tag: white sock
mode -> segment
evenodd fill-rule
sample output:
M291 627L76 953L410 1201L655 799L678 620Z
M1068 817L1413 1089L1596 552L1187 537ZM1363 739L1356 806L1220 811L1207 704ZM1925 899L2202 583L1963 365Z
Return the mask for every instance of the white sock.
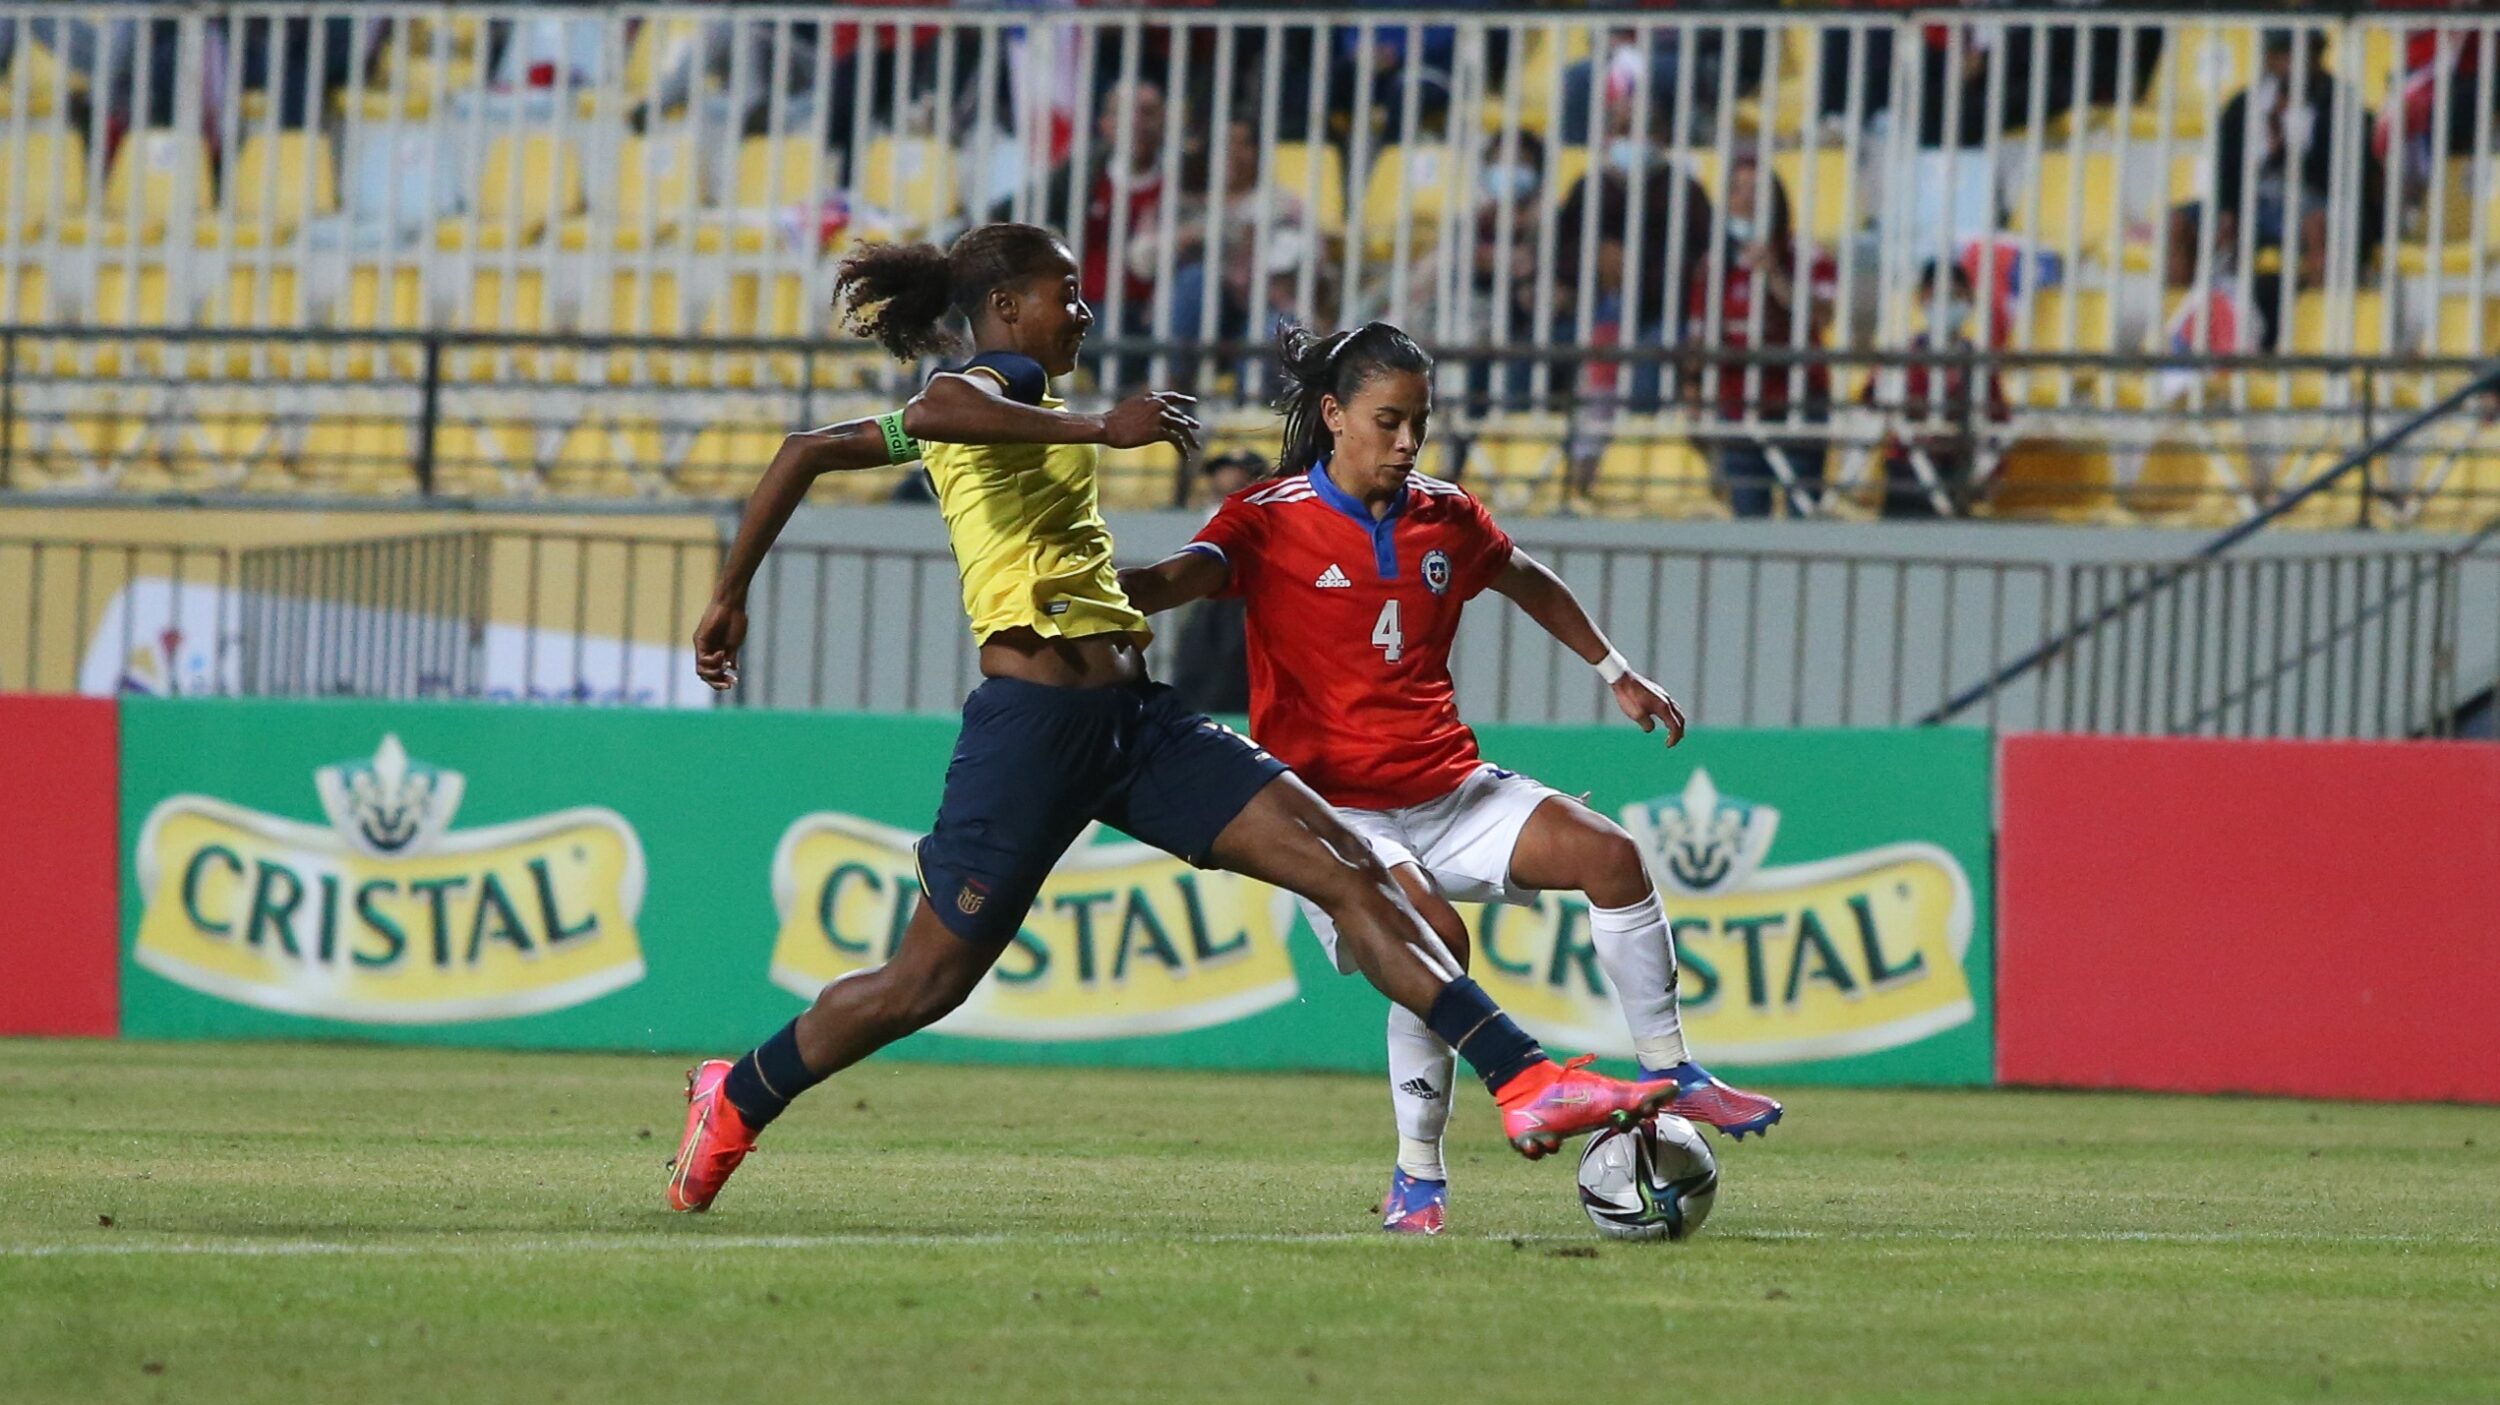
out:
M1631 1032L1640 1064L1651 1070L1664 1070L1688 1059L1675 988L1677 963L1661 897L1654 891L1638 903L1617 910L1592 906L1589 913L1592 938L1598 960L1614 988Z
M1399 1142L1397 1164L1409 1177L1437 1181L1448 1179L1442 1156L1442 1142L1449 1118L1456 1057L1454 1050L1430 1030L1421 1017L1400 1006L1392 1005L1387 1022L1388 1067Z

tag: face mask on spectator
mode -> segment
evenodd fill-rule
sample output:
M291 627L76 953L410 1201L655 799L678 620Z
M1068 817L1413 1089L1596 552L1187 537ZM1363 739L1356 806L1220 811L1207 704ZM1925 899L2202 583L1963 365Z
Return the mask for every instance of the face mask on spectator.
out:
M1947 299L1943 305L1941 326L1949 331L1958 332L1968 323L1974 309L1971 300L1955 297Z
M1644 144L1629 136L1613 138L1606 147L1606 165L1618 171L1629 172L1644 164Z
M1538 185L1538 175L1534 168L1516 164L1496 164L1484 168L1480 175L1480 189L1484 199L1498 201L1514 201L1524 199L1534 194Z
M1754 234L1754 222L1748 217L1730 216L1726 222L1726 231L1731 241L1740 244L1750 243Z

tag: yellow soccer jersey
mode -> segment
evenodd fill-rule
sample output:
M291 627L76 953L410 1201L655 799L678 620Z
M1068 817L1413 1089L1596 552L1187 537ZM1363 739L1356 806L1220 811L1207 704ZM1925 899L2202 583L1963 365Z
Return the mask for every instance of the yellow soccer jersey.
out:
M1116 577L1109 531L1099 511L1097 487L1098 446L1087 444L1041 445L958 445L923 441L922 460L931 476L961 575L964 601L976 642L1015 628L1027 628L1046 638L1126 632L1143 642L1152 636L1146 618L1131 606ZM1012 397L1056 410L1064 403L1050 394L1038 363L1007 353L987 353L963 368L993 374Z

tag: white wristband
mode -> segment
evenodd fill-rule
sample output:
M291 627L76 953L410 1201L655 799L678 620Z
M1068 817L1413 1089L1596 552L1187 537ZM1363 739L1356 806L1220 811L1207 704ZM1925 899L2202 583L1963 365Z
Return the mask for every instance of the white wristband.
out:
M1594 665L1604 681L1610 686L1617 682L1630 671L1627 661L1618 649L1610 648L1606 656Z

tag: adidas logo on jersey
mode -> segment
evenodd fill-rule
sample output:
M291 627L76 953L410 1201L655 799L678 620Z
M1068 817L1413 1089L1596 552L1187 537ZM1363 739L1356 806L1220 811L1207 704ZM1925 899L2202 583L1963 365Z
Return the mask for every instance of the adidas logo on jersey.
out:
M1314 583L1317 588L1351 588L1352 582L1337 563L1332 562L1325 571Z
M1399 1085L1399 1091L1422 1100L1438 1100L1441 1094L1432 1084L1422 1077L1416 1077Z

